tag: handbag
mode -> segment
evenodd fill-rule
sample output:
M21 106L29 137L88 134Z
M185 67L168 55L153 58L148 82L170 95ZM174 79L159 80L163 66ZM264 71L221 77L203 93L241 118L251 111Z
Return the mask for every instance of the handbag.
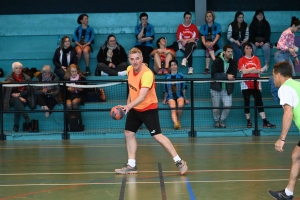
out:
M106 100L106 95L103 88L90 88L87 90L85 102L105 102Z

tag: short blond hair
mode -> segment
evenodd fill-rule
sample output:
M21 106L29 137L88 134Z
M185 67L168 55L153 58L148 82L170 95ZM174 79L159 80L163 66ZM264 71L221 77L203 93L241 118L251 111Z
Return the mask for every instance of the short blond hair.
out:
M21 66L19 67L23 67L22 63L18 62L14 62L13 64L12 62L12 70L16 69L14 68Z
M142 58L143 56L141 50L138 48L135 47L133 48L129 51L128 58L130 54L134 54L139 53Z

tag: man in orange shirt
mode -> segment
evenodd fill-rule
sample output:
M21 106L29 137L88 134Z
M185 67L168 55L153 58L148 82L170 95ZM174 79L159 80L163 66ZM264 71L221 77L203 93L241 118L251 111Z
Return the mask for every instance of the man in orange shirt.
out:
M128 155L128 162L120 169L115 169L116 174L137 174L136 157L137 143L135 134L142 124L144 123L153 137L172 157L181 174L187 173L188 168L186 162L180 158L170 140L162 134L159 121L158 108L158 102L155 89L154 74L143 62L142 52L137 48L132 48L129 53L129 61L131 65L127 69L129 92L127 101L127 105L121 107L128 116L127 116L124 134L126 139L126 143Z

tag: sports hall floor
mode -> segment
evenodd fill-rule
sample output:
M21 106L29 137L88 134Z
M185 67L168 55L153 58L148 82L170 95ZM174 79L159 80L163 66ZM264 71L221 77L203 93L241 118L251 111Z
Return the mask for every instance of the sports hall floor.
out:
M299 140L300 136L289 136L285 145L284 152L280 153L274 150L274 144L277 136L263 136L259 137L236 137L170 138L181 157L187 161L189 170L185 175L181 176L173 162L172 158L151 138L138 139L137 167L140 172L136 175L116 175L113 169L122 167L127 160L125 143L123 139L76 140L30 141L0 141L0 200L14 199L55 200L67 199L78 200L158 200L192 200L196 199L207 200L243 200L272 199L267 193L267 189L282 189L286 186L289 173L291 151ZM300 199L300 184L297 185L294 195L295 199Z

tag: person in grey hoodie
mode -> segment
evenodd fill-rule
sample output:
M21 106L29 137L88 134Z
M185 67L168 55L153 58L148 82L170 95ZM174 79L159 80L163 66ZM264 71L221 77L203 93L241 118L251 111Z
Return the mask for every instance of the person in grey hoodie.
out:
M212 103L214 108L213 111L213 115L215 123L214 124L215 128L226 128L225 120L229 114L230 110L225 107L231 107L232 103L232 94L234 90L234 83L222 82L217 81L219 80L234 81L237 74L237 66L236 62L233 58L233 48L229 45L225 45L223 48L223 52L214 61L212 65L211 77L216 81L210 83L210 90L212 98ZM224 108L220 116L220 108L219 110L221 100Z

